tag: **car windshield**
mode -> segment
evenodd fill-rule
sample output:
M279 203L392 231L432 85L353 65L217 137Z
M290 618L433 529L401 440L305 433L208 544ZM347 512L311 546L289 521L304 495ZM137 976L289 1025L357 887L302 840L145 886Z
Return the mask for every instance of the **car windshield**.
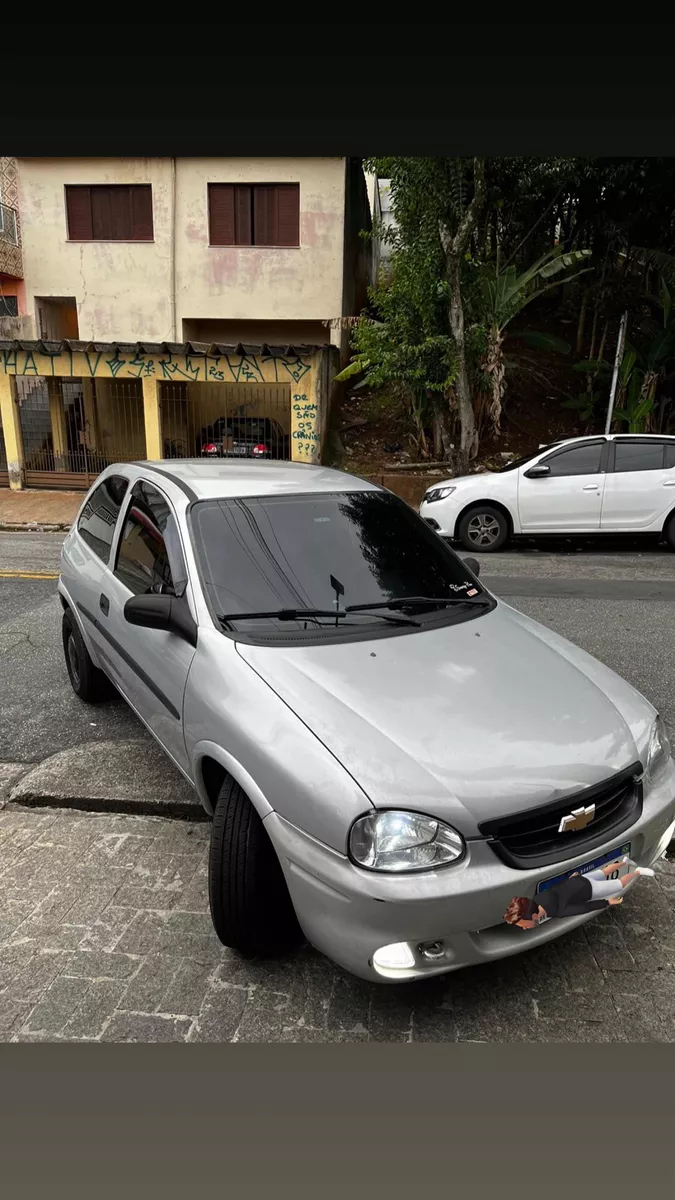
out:
M422 625L461 621L481 615L493 601L467 571L461 560L403 501L387 493L373 490L349 493L270 496L231 500L199 501L192 506L190 521L191 533L205 591L215 615L228 617L227 628L251 640L273 637L351 637L366 629L384 634L414 632ZM384 622L378 612L414 615L415 621ZM346 612L350 606L378 606L375 611ZM298 610L317 610L319 615L303 616ZM466 602L444 605L442 597ZM337 610L344 615L338 620L326 615ZM289 611L299 613L296 620L288 620ZM418 598L432 598L421 605Z
M563 443L558 442L554 442L533 450L528 454L511 461L504 465L498 468L496 473L503 473L514 470L523 466L537 456L542 455Z

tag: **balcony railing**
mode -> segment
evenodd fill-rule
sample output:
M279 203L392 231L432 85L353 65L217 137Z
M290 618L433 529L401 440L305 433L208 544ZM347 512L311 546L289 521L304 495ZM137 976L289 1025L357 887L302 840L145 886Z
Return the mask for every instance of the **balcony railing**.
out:
M16 210L4 204L0 204L0 240L14 246L18 246L17 217Z

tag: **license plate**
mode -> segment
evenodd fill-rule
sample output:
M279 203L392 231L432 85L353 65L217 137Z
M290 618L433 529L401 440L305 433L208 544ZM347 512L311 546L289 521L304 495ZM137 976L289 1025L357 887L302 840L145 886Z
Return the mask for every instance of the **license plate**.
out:
M560 883L576 874L584 875L591 871L602 867L611 862L627 856L630 858L631 843L626 843L597 858L557 876L540 882L537 888L537 895L551 887ZM617 878L628 872L629 867L627 863L607 878Z

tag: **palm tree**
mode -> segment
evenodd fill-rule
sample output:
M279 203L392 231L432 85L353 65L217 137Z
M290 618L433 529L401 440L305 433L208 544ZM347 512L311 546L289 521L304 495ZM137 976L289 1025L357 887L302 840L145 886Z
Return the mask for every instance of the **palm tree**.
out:
M566 252L555 246L519 275L514 264L501 268L495 263L486 264L481 270L481 299L487 325L487 346L484 369L491 379L492 400L490 411L495 431L499 433L503 398L505 390L505 360L503 346L507 326L531 301L563 282L570 282L586 271L578 271L571 275L564 273L590 256L591 251L586 249Z

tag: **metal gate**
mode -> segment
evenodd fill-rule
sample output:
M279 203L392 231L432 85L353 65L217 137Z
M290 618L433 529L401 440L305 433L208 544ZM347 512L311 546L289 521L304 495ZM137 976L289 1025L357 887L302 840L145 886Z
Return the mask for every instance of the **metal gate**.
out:
M96 380L86 381L86 389L82 379L20 379L16 380L24 447L25 481L28 487L61 487L86 490L106 466L113 462L145 458L145 437L142 386L138 381Z
M291 388L282 384L261 384L191 383L163 382L160 393L164 458L283 459L290 459Z

